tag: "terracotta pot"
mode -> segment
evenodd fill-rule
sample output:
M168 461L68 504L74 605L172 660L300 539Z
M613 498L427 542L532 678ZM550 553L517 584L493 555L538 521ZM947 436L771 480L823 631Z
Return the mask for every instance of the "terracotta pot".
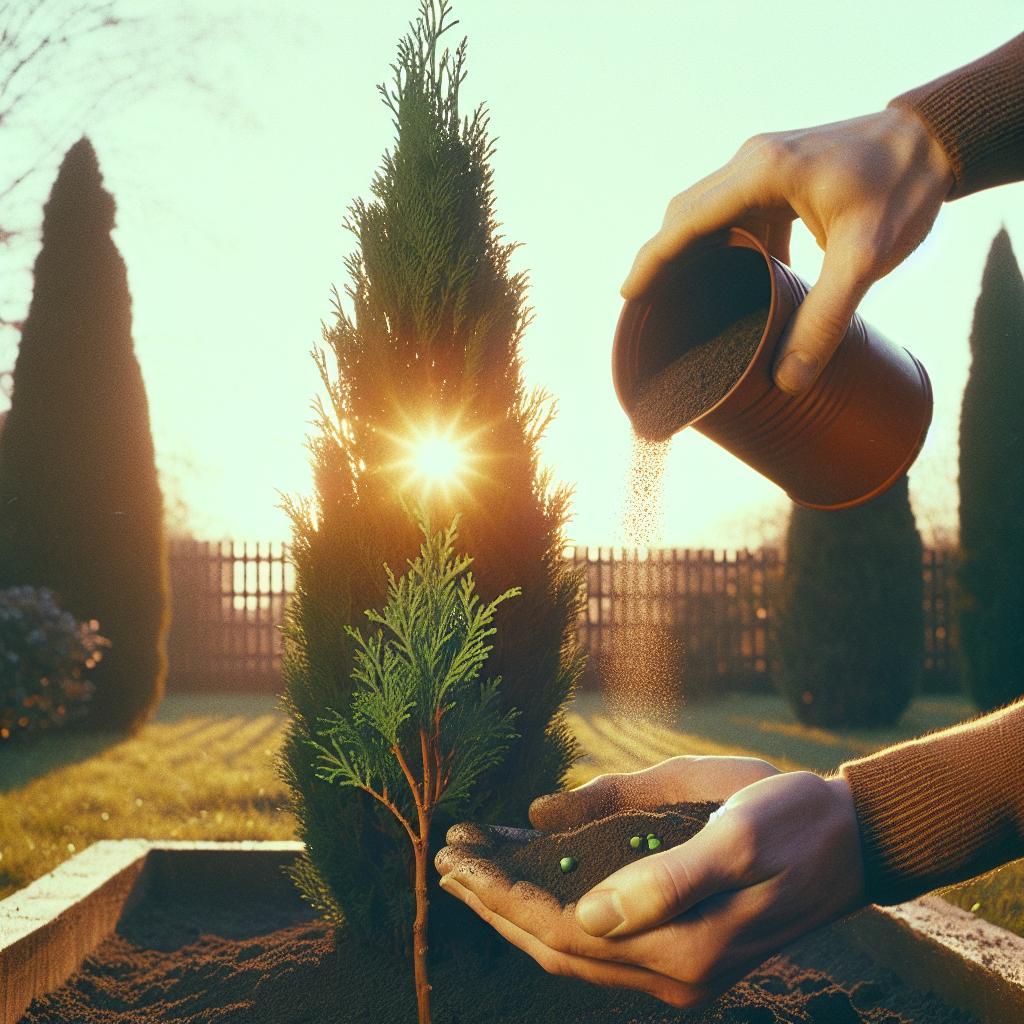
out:
M613 380L620 403L629 416L639 386L689 349L718 335L728 324L759 308L769 308L767 320L758 348L743 374L718 402L695 420L679 423L676 432L690 425L783 488L795 502L812 508L839 509L861 504L882 493L908 470L923 445L932 414L932 387L923 365L909 351L893 344L855 315L837 350L809 392L795 398L774 385L771 374L777 344L810 286L769 253L755 237L743 229L733 228L702 240L672 264L642 298L625 302L616 330L612 359Z

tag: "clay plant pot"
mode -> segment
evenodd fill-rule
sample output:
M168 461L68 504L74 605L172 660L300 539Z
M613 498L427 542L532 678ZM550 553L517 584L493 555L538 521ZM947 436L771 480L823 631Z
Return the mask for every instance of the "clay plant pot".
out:
M677 432L690 425L784 489L795 502L812 508L841 509L864 503L885 491L909 469L923 444L932 414L932 389L924 366L907 350L894 344L855 314L835 354L810 390L795 398L774 385L771 373L778 341L810 287L788 267L770 255L758 239L743 229L732 228L701 240L672 263L643 297L625 302L615 333L612 361L613 379L619 400L630 419L638 388L688 350L717 336L729 324L761 307L769 311L759 346L743 373L723 397L696 419L678 424Z

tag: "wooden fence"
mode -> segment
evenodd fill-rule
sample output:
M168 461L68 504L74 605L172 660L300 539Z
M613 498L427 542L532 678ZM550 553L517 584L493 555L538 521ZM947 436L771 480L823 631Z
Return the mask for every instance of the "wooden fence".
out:
M170 543L169 565L172 600L172 623L168 641L169 673L168 685L170 690L235 690L276 691L280 689L281 643L279 624L283 622L285 605L294 588L294 569L288 558L287 546L279 542L205 542L176 538Z
M679 652L681 671L693 693L703 689L770 689L773 664L772 617L784 564L774 550L741 551L664 549L638 553L606 548L567 548L564 556L585 567L586 607L578 625L580 639L591 655L582 687L599 687L617 652L633 650L639 638L654 633L671 642ZM170 559L173 617L169 642L170 690L280 690L281 621L295 582L285 543L203 542L179 538L171 542ZM955 641L952 611L955 580L955 552L926 549L923 562L925 633L925 688L930 691L955 689Z

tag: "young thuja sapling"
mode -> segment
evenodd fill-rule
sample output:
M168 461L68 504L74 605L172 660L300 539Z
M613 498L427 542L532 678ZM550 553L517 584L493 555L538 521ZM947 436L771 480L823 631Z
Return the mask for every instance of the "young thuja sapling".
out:
M492 624L498 604L521 593L514 587L485 604L476 593L469 555L455 553L458 515L448 528L433 534L425 514L416 515L424 538L419 554L400 579L385 565L388 584L383 611L366 610L367 619L380 628L365 638L357 628L344 627L354 645L351 702L345 713L331 708L320 721L322 743L311 741L318 754L314 766L321 779L362 789L388 808L407 833L414 853L416 914L413 925L413 953L419 1024L430 1023L427 953L429 834L432 817L439 807L458 817L481 773L501 761L516 733L511 726L518 709L503 711L496 698L501 676L481 680L482 669L493 646L486 641L497 631Z

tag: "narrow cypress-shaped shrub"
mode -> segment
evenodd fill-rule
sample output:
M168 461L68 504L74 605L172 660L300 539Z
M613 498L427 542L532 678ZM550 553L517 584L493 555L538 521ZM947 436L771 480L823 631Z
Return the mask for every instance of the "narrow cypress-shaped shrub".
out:
M518 709L516 737L502 763L477 779L463 817L526 827L531 798L560 788L578 750L563 716L583 663L575 637L582 579L561 558L568 492L551 486L538 461L538 444L551 408L524 386L519 345L529 318L525 278L508 267L514 246L502 241L495 218L487 118L481 107L463 118L459 105L466 45L443 51L442 35L451 25L449 3L423 1L409 33L400 42L391 85L379 87L396 128L394 143L373 180L371 200L352 203L348 225L359 244L347 261L349 312L335 295L335 316L316 355L326 393L309 444L315 476L314 496L284 501L292 521L296 590L286 614L284 668L289 725L281 766L308 855L293 872L302 893L329 918L373 946L406 955L414 910L410 845L386 809L360 790L342 790L317 778L310 746L326 708L344 709L352 691L353 644L346 631L384 601L385 563L398 571L418 551L419 530L405 502L422 502L436 523L460 514L460 545L471 556L480 592L494 595L519 586L523 595L505 610L487 671L501 677L501 707ZM457 944L498 949L508 945L464 905L445 896L430 871L430 949L440 952ZM416 437L436 433L462 438L469 460L465 474L450 486L427 487L414 471ZM453 819L439 813L431 826L431 849L438 850Z
M162 695L166 669L165 638L168 622L167 565L159 488L144 385L133 347L130 302L125 265L111 237L115 211L114 199L104 188L93 146L84 137L67 152L44 210L42 246L34 267L34 289L14 369L12 403L0 441L0 587L27 585L52 588L64 610L85 621L94 620L112 644L91 676L95 689L85 724L96 729L131 730L148 718Z
M987 258L970 334L971 365L962 400L959 463L960 564L958 613L962 672L967 692L979 709L990 710L1024 695L1024 443L1024 402L1020 399L1024 380L1024 281L1005 228L995 236Z
M910 505L906 476L887 491L864 505L833 512L794 506L789 520L786 561L776 624L777 684L802 722L825 727L856 727L896 723L919 686L924 652L922 545Z

